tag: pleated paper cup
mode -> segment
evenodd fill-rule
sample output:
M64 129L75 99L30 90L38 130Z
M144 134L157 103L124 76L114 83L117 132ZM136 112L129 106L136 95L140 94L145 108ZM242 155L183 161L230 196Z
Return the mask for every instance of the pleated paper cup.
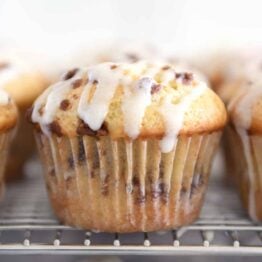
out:
M47 136L36 130L36 140L45 170L45 177L50 199L54 210L57 216L63 223L85 229L108 232L128 232L161 230L175 228L192 222L198 217L202 204L208 181L211 162L221 134L220 131L205 134L189 136L179 135L177 146L169 153L162 153L159 146L159 140L153 139L128 141L123 139L113 140L108 136L93 137L87 136L71 138L65 137L59 137L55 135Z
M14 130L12 129L0 134L0 196L2 196L4 192L4 174L9 151L11 141L14 135Z
M243 129L240 136L234 126L230 125L226 127L225 134L227 158L228 173L232 176L239 190L243 205L247 210L251 218L256 221L261 221L262 219L262 149L262 135L254 135L250 134Z
M10 148L10 152L8 157L6 166L5 171L5 180L9 182L9 181L13 181L22 177L23 173L23 169L26 162L33 154L37 150L34 142L34 138L32 125L29 124L25 117L25 112L20 111L20 117L16 132L11 144Z

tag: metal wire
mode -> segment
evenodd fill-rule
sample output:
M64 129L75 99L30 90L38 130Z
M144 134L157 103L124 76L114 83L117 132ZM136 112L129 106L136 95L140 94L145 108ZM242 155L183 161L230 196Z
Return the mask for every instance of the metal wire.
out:
M40 169L36 168L34 172L29 172L30 176L23 180L8 186L5 198L0 205L0 254L82 254L86 255L125 254L154 255L168 255L173 254L180 255L213 254L234 255L239 256L245 254L262 255L262 226L252 223L247 217L240 204L237 196L231 187L225 186L218 177L211 181L205 204L199 220L195 224L183 227L179 229L163 232L127 234L106 234L80 230L59 224L51 212L42 177L38 174Z

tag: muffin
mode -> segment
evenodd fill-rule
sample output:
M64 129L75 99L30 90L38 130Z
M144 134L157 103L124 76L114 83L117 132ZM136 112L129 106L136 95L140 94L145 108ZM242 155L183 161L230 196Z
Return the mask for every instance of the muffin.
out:
M17 109L15 105L8 95L4 90L0 89L0 192L1 196L3 194L4 178L4 173L6 165L6 162L8 154L8 150L10 146L10 143L13 137L14 133L15 126L17 122Z
M23 169L23 165L33 152L35 147L34 142L32 128L25 119L25 112L32 104L34 100L44 89L47 85L47 83L43 76L37 71L30 68L20 61L5 58L5 59L0 60L0 87L8 92L18 106L19 114L19 122L17 132L11 147L9 158L7 162L6 175L6 179L10 180L21 176Z
M236 96L240 87L245 84L250 75L255 75L257 74L261 65L261 55L257 55L261 53L261 48L257 48L253 50L244 48L237 48L239 49L218 51L208 56L202 60L198 57L195 62L191 62L200 70L204 73L209 81L212 88L221 98L227 105L231 99Z
M208 180L211 162L227 117L224 105L215 93L203 82L198 80L189 72L179 72L169 65L160 63L138 62L136 63L104 63L84 69L74 69L66 73L62 80L48 88L35 102L30 113L30 119L34 127L36 140L45 171L45 178L52 206L59 220L66 224L86 229L110 232L127 232L160 230L178 227L193 222L199 215Z
M260 201L262 194L262 111L262 89L261 74L239 87L237 94L230 102L228 107L230 119L230 123L226 129L225 137L227 146L227 155L230 163L230 170L234 176L237 185L239 189L243 204L252 219L256 221L258 220L262 221L262 205Z

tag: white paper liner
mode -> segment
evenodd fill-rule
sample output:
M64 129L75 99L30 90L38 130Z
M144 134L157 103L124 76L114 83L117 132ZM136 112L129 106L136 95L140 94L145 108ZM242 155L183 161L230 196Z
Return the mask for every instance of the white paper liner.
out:
M72 138L52 136L48 137L36 131L36 138L41 157L45 168L45 176L50 198L55 212L60 220L67 224L87 229L109 232L127 232L160 230L173 228L190 223L198 217L201 207L208 180L211 162L220 137L221 132L215 132L208 134L179 137L176 148L169 153L160 153L159 140L153 139L128 141L124 140L111 140L108 136L94 137L87 136Z

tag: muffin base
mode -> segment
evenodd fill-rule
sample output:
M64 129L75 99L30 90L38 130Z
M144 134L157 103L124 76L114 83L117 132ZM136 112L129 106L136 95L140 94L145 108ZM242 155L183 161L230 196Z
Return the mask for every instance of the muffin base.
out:
M179 136L176 148L169 153L161 153L159 146L159 140L153 139L128 141L123 139L119 140L111 140L108 136L94 137L89 136L70 138L53 135L49 137L36 131L36 139L42 161L45 168L45 177L50 199L54 210L57 216L63 223L86 229L108 232L124 232L151 231L175 228L192 222L198 217L202 204L208 180L211 162L220 137L221 131L213 132L214 133L189 136Z
M255 221L262 221L262 150L262 135L252 135L248 134L245 130L236 130L232 125L226 126L225 137L225 148L226 156L228 160L226 163L228 172L232 176L234 181L238 188L243 205L248 212L250 217Z

